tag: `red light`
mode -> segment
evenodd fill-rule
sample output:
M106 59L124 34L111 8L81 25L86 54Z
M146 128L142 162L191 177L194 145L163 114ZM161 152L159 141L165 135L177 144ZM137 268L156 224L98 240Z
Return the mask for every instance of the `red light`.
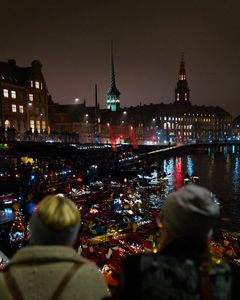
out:
M154 141L156 140L156 136L154 134L152 137L153 142Z
M121 133L120 138L121 139L123 139L123 135Z

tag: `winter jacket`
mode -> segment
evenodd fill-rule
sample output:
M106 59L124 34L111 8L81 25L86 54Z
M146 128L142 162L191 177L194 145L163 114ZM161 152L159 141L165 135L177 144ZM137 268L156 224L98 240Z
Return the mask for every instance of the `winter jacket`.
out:
M123 278L121 282L121 286L112 299L137 300L197 300L201 299L218 300L231 300L231 268L226 264L216 264L209 263L205 271L200 271L201 267L197 247L190 243L179 241L175 241L163 251L156 254L142 255L135 255L127 257L124 264L124 271Z
M14 299L14 295L11 292L11 290L19 291L22 296L15 297L17 299L30 300L52 300L50 299L69 300L79 299L86 300L98 300L108 295L108 290L101 274L98 270L95 265L89 262L82 257L77 255L71 247L63 246L33 246L28 248L24 248L18 251L12 259L5 271L0 273L0 300Z

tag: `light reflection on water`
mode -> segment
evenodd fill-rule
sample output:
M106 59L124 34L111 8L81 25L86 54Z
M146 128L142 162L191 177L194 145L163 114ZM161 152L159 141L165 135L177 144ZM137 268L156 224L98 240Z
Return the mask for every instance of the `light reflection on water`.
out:
M210 148L205 152L167 159L164 160L162 166L163 171L167 174L169 180L164 189L164 193L168 194L184 185L184 177L187 172L190 176L196 173L200 178L199 183L198 184L207 188L212 191L216 195L220 202L221 208L221 217L220 226L226 229L240 232L240 197L239 154L239 148L231 147L231 151L226 147L222 147L221 151L213 152Z
M0 223L3 223L13 220L13 213L12 208L8 207L6 208L4 208L0 210Z

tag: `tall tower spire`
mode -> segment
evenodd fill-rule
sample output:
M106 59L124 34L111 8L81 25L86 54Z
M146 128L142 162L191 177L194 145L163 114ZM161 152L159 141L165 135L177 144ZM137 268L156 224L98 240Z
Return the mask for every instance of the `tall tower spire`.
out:
M94 127L94 136L95 142L100 142L98 141L99 131L99 121L100 123L99 114L99 110L98 97L97 88L97 84L95 84L95 110Z
M178 78L177 86L175 90L175 103L187 104L191 104L189 96L190 92L190 90L188 86L187 78L186 74L184 57L184 53L182 53L180 67Z
M120 106L120 102L119 97L120 97L120 93L116 86L115 77L114 59L113 56L113 44L111 40L111 84L109 89L107 93L106 102L107 108L111 110L112 111L116 111L118 110Z

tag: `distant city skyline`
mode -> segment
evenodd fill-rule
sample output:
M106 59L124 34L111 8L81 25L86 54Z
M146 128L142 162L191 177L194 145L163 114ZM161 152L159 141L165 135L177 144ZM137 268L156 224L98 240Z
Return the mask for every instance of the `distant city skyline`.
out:
M143 0L119 1L107 0L101 1L93 0L88 2L69 0L67 4L56 1L42 1L40 5L30 0L24 0L14 4L6 2L3 6L4 13L0 22L2 30L0 60L5 61L14 58L19 66L28 67L34 59L40 60L43 65L43 73L50 93L55 101L62 104L74 103L74 99L78 98L80 103L85 99L88 106L94 105L94 84L98 85L99 100L101 108L106 107L106 95L111 81L111 62L110 41L113 39L116 85L121 93L121 107L142 104L174 102L174 92L176 87L182 51L185 53L185 63L188 82L190 90L190 99L192 104L219 106L231 113L235 117L240 115L240 87L239 82L240 60L240 20L238 14L240 7L239 1L235 0L226 1L222 0L187 0L177 1Z

